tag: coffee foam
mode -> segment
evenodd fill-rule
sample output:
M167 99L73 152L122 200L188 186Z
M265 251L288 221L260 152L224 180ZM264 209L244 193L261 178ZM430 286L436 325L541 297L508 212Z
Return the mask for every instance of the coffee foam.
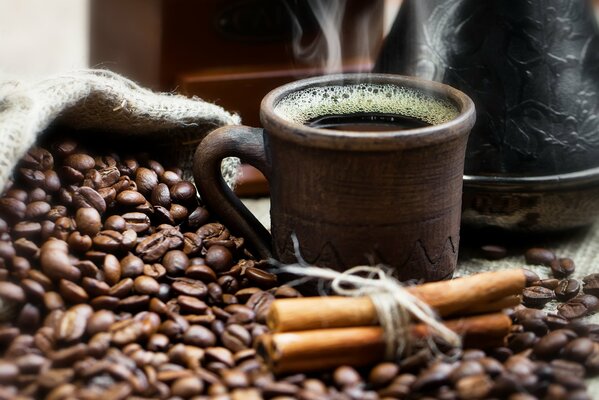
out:
M364 113L373 113L392 114L414 118L433 125L444 123L456 118L459 114L458 108L448 100L432 96L414 89L388 84L378 84L363 83L359 84L322 86L309 88L291 93L281 99L275 106L274 110L277 115L285 119L296 123L303 124L320 117L331 115L338 115Z

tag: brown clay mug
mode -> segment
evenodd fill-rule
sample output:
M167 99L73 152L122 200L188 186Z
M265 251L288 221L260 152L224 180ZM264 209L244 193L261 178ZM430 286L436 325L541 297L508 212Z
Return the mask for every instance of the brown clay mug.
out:
M203 201L235 232L245 237L259 257L273 257L284 263L298 262L291 236L296 234L301 255L308 263L341 270L358 265L381 263L390 266L399 279L439 280L451 276L456 266L459 240L460 213L465 150L469 132L475 122L475 110L471 99L461 92L444 84L396 75L379 74L327 75L298 81L274 89L262 100L260 116L264 129L230 125L213 131L199 144L194 161L194 178ZM226 157L237 157L261 170L269 181L271 202L271 235L242 204L224 182L220 172L221 160Z

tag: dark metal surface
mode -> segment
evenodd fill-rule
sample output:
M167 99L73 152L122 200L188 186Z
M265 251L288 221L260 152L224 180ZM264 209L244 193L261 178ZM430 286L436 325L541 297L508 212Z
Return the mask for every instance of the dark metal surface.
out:
M465 223L538 231L561 229L591 223L599 211L599 195L591 188L599 183L599 36L590 3L582 0L405 0L397 20L383 49L376 70L411 75L444 82L465 92L474 100L477 107L477 122L470 137L466 156L464 188L466 194L491 196L495 205L511 193L518 199L545 196L533 209L520 209L493 207L494 211L480 207L481 200L470 202L473 197L465 197Z

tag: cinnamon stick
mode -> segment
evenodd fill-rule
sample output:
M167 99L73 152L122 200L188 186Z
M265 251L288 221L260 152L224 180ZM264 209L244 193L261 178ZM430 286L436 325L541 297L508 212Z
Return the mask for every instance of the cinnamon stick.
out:
M384 358L385 346L383 332L380 327L352 327L350 328L322 329L294 332L278 333L263 335L258 339L257 350L275 373L304 372L328 369L343 365L362 366L376 363ZM503 313L490 314L447 321L443 323L449 328L462 335L465 347L483 348L502 345L505 337L509 332L511 325L511 319ZM421 338L431 335L426 325L418 324L412 327L412 333L415 338Z
M496 311L503 308L503 304L512 303L503 299L508 296L513 296L521 293L525 286L525 278L523 270L519 269L482 273L452 280L429 283L407 288L410 293L427 303L442 316L471 314L473 309L479 312ZM378 322L374 306L368 297L358 297L354 298L336 296L277 299L271 306L267 319L268 326L275 332L284 332L327 328L376 325Z
M513 308L521 303L521 297L517 295L513 295L511 296L507 296L497 300L482 304L474 305L468 309L460 310L453 315L472 315L490 313L500 311L507 308Z

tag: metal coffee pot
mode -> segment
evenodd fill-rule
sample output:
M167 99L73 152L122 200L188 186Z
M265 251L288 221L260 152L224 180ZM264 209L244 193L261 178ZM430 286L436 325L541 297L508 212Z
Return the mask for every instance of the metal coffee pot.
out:
M583 0L405 0L375 66L377 71L417 76L442 82L462 90L474 100L477 110L477 121L469 140L466 156L462 222L471 226L494 226L515 230L543 232L579 227L592 223L599 212L599 33L590 2Z

